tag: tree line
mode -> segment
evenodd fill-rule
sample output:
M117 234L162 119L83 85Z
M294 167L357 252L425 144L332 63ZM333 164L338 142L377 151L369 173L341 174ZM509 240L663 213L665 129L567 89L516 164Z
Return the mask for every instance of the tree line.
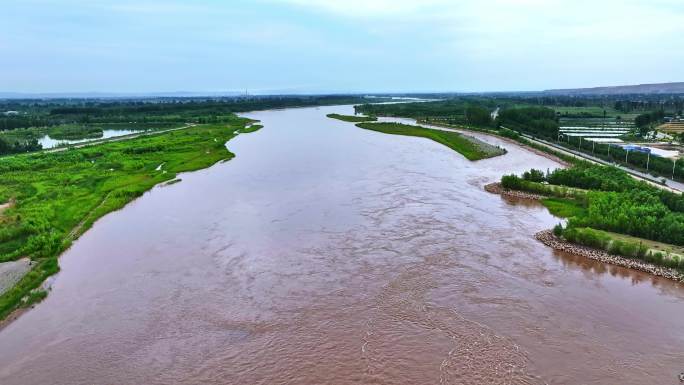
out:
M582 203L586 208L585 214L569 219L569 227L588 227L621 233L652 240L684 246L684 196L663 190L634 179L623 171L613 167L581 164L567 169L559 169L545 173L539 170L532 170L519 177L512 174L502 177L502 185L507 188L550 194L559 193L552 185L590 190L582 196ZM567 198L569 193L556 195Z

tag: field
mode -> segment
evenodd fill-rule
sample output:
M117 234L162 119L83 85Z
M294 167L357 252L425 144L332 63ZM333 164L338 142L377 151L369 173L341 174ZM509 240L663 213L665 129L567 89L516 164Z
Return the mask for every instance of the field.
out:
M657 127L658 130L663 132L675 134L680 134L684 133L684 121L679 121L681 122L676 122L666 123Z
M505 154L505 150L501 148L491 145L472 137L454 132L430 129L416 126L394 123L358 123L357 127L389 134L402 135L420 137L430 139L446 146L458 152L471 161L494 157Z
M245 127L251 121L234 116L222 124L204 124L181 130L54 153L40 153L1 158L0 164L0 203L13 202L0 216L0 262L13 261L28 256L36 265L17 285L0 296L0 319L4 318L14 309L45 297L45 293L37 289L46 278L58 271L57 256L100 217L123 206L160 182L173 180L177 173L205 168L221 160L233 158L224 143L241 132L256 131L261 126L253 125Z

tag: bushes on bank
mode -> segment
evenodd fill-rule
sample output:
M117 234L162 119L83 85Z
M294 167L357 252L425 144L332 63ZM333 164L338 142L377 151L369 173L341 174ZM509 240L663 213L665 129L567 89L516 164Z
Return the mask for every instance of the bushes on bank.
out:
M660 252L649 251L649 248L641 242L635 242L613 239L607 234L601 231L590 228L570 227L563 229L561 225L557 225L554 229L554 234L561 233L563 238L570 242L606 251L611 254L629 258L639 259L657 265L677 269L684 271L684 258L677 256L668 256Z

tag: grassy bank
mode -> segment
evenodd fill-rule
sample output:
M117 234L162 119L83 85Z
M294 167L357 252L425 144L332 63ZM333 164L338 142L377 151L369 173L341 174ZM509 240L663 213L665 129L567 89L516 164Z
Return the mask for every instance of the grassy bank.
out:
M360 116L344 115L332 113L325 115L329 118L335 119L347 122L351 122L356 123L362 122L377 121L377 117L373 116Z
M119 209L157 184L174 179L177 173L205 168L233 156L223 144L240 132L257 130L260 126L245 127L249 120L233 116L227 123L199 125L186 129L55 153L41 153L3 158L0 164L0 203L11 199L16 203L0 214L0 262L29 257L36 263L34 268L20 280L18 284L0 296L0 319L4 318L15 309L43 298L45 294L37 289L46 278L59 270L57 256L98 219L109 212Z
M494 157L505 154L505 150L499 147L491 145L472 137L454 132L430 129L417 126L394 123L360 123L356 125L361 128L389 134L420 137L430 139L446 146L458 152L471 161Z

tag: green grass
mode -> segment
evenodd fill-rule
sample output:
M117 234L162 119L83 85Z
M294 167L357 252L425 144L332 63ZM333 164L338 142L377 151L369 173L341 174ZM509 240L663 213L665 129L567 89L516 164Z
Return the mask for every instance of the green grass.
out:
M52 139L61 140L71 140L90 139L101 138L103 135L103 131L101 127L93 126L84 126L72 124L64 124L49 129L48 134Z
M261 125L256 124L252 124L248 126L247 126L240 131L243 133L249 133L257 131L264 127Z
M684 248L675 245L653 241L642 238L600 230L588 227L575 227L562 230L562 234L568 241L599 249L604 250L611 254L620 255L627 258L636 258L657 265L671 268L678 269L684 273Z
M541 201L544 206L548 209L551 214L558 217L567 218L581 216L586 213L586 209L583 207L582 203L576 200L557 198L546 198Z
M419 137L430 139L444 145L461 154L469 160L473 161L497 156L505 154L506 150L488 144L475 138L464 135L454 132L429 129L417 126L394 123L360 123L356 125L361 128L389 134Z
M371 116L355 116L336 114L331 114L325 115L329 118L331 118L347 122L351 122L355 123L362 122L377 121L377 117Z
M641 243L649 249L649 251L656 252L660 252L672 256L676 255L684 258L684 247L650 240L612 232L600 230L594 230L609 236L613 240L617 240L625 242L637 243Z
M26 256L37 263L15 286L0 296L0 319L4 318L15 309L41 299L43 294L35 290L45 279L59 270L57 257L98 219L109 212L119 209L157 184L175 179L178 173L209 167L219 161L234 157L223 144L238 133L258 130L260 126L243 127L251 121L234 116L229 123L199 125L182 130L155 134L138 138L52 153L46 152L1 158L0 164L0 195L4 200L12 198L17 202L14 206L0 213L0 262L15 260ZM163 162L165 167L160 171L155 169Z

